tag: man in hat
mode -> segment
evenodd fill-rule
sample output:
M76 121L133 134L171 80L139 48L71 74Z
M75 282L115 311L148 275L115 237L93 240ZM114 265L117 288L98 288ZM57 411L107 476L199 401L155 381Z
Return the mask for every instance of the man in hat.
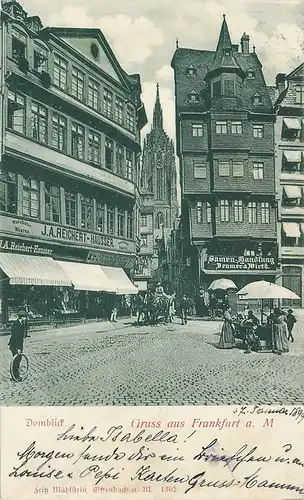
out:
M18 314L18 317L13 324L11 330L11 334L10 339L8 344L13 356L14 356L18 353L23 353L23 345L24 339L26 332L26 322L25 324L26 316L26 312L21 310ZM14 364L14 369L15 373L14 374L17 379L20 379L19 370L20 363L21 357L18 361L18 358Z
M289 309L286 318L287 327L288 331L288 340L291 340L291 342L294 342L294 338L292 334L292 333L294 326L294 325L297 321L296 317L294 316L293 311L292 309Z

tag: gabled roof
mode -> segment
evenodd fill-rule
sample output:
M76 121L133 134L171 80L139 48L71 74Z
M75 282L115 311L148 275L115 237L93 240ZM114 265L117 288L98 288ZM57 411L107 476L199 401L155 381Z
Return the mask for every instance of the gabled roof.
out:
M105 56L104 62L107 58L107 63L112 67L119 81L130 89L132 86L131 79L123 69L117 59L112 49L101 30L97 28L83 28L61 27L50 27L45 30L55 36L63 40L79 52L81 51L73 44L73 40L82 39L95 39L100 46ZM97 61L93 61L95 65L101 69L104 69ZM88 56L84 54L86 58L90 60Z
M292 78L299 79L304 79L304 62L303 62L290 73L286 76L286 79L289 80L294 79Z

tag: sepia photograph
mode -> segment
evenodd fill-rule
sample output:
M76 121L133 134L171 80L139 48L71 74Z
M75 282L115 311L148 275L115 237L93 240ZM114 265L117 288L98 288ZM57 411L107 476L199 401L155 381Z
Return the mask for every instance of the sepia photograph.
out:
M116 406L304 405L304 57L303 9L299 0L187 0L61 1L1 0L0 61L0 378L1 406Z

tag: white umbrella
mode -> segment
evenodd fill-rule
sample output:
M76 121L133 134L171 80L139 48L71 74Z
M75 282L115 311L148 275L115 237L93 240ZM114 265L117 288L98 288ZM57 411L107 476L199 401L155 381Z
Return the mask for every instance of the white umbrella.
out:
M212 282L211 284L208 288L208 290L212 291L222 289L220 290L236 289L237 287L233 281L232 280L221 278L223 279L218 279Z
M289 289L273 283L262 280L260 281L252 282L247 285L240 290L237 294L241 299L249 300L252 299L299 299L301 298Z

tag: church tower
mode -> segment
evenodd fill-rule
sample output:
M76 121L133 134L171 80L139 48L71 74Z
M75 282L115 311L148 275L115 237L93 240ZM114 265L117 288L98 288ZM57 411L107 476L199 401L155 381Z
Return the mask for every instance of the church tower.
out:
M157 231L163 228L168 229L172 229L177 213L177 199L176 170L173 141L168 136L163 127L163 114L160 100L159 89L159 84L157 84L156 93L156 97L153 114L153 120L151 130L147 135L144 142L142 158L142 176L141 183L143 195L152 195L154 203L154 229Z
M140 290L145 290L148 283L151 279L158 266L157 242L164 237L166 241L174 226L174 222L178 214L177 193L177 180L174 147L173 142L168 136L164 129L163 122L163 113L160 98L159 84L157 84L151 131L147 134L143 145L141 179L141 209L140 226L141 248L138 260L138 267L135 279Z

